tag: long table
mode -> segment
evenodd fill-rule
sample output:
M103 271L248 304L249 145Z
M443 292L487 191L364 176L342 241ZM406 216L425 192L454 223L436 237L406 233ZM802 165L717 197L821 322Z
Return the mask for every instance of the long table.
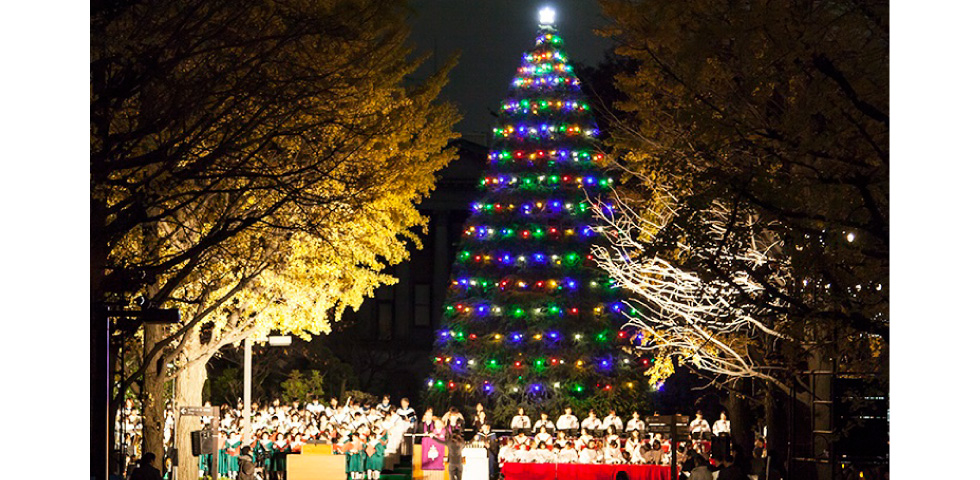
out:
M509 480L612 480L619 471L625 471L629 476L629 480L670 480L670 467L655 465L636 465L574 464L552 463L504 463L500 472Z

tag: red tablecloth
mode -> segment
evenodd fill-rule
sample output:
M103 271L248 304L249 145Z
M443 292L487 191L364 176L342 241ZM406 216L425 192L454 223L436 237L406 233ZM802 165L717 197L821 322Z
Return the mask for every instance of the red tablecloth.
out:
M507 480L613 480L619 471L625 471L629 476L630 480L670 480L670 467L653 465L624 465L584 464L504 463L501 471Z

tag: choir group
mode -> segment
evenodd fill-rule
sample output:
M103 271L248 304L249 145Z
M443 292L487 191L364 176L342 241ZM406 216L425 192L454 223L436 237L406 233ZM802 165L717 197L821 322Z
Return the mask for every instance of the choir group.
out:
M645 423L636 410L625 424L613 409L601 420L592 409L581 422L568 407L554 424L544 412L533 425L523 408L519 408L510 425L514 435L502 442L499 455L502 462L581 463L621 464L625 463L665 465L670 463L671 441L660 433L649 434ZM703 454L707 454L709 431L717 438L713 443L720 456L727 454L731 427L724 413L710 428L699 412L695 420L691 422L689 429L692 435L694 449Z
M221 405L219 427L218 476L244 480L238 471L248 466L248 480L252 480L251 465L257 466L262 479L285 480L286 455L299 453L306 443L330 444L335 453L346 455L346 471L349 480L378 480L382 470L391 469L403 455L411 453L410 444L421 444L422 468L427 476L441 479L443 470L459 461L459 451L465 438L467 445L487 447L490 458L491 478L503 462L541 463L636 464L669 465L673 454L680 465L695 455L720 459L728 455L731 426L724 413L711 425L699 412L688 428L692 442L680 442L672 449L672 441L661 433L650 433L639 412L634 411L625 424L613 409L600 419L592 409L580 420L569 407L554 421L543 411L534 422L521 407L511 420L506 437L495 434L483 404L477 404L473 418L467 422L461 412L453 408L440 417L429 407L419 419L407 399L402 399L399 407L392 405L386 395L377 405L363 405L350 398L343 406L334 397L325 405L316 400L309 403L275 401L265 405L253 404L250 440L243 440L244 415L241 401L234 407ZM122 416L134 425L126 430L129 445L138 446L138 412L128 402ZM168 411L164 427L165 446L170 450L174 426L173 415ZM210 475L211 455L200 455L200 475ZM140 452L130 446L126 453L138 459ZM211 418L201 417L202 428L210 423Z
M343 406L334 397L325 405L316 400L304 405L299 402L283 404L277 400L266 406L253 405L251 428L253 435L246 445L243 441L242 427L244 423L241 404L236 408L220 407L223 414L219 426L218 475L238 480L239 462L243 455L257 466L262 477L275 480L284 479L287 455L300 453L304 444L314 443L331 446L335 453L346 455L346 471L350 479L378 479L382 470L392 468L399 458L400 446L405 434L411 432L416 416L407 399L402 399L400 408L395 408L386 395L380 404L369 406L350 400ZM200 475L210 475L211 455L200 455ZM202 425L207 425L211 419L202 416Z

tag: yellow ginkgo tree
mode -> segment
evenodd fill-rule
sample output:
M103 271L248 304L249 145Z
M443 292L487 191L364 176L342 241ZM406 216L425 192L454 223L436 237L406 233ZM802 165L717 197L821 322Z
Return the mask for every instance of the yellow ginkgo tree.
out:
M452 106L436 101L450 66L427 78L414 74L422 59L409 60L405 1L343 1L147 0L93 7L91 46L91 120L92 304L128 307L139 296L151 307L179 309L180 324L147 326L139 332L145 343L139 368L118 379L111 403L118 403L132 382L142 381L146 449L162 457L162 401L165 382L174 378L178 403L199 405L207 360L221 347L249 337L261 340L272 329L304 335L328 332L332 321L393 278L381 272L388 266L404 260L426 224L415 205L435 187L435 173L455 157L446 146L458 115ZM187 431L179 431L175 440L182 456L180 478L194 478ZM105 328L95 315L92 328Z

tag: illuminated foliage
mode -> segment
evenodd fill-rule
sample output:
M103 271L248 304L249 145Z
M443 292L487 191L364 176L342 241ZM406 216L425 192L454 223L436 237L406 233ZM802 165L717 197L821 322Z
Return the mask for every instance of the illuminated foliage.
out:
M380 271L407 258L408 249L426 223L415 205L434 188L434 172L448 164L455 152L444 150L457 115L450 106L433 101L445 82L448 66L429 79L408 81L421 60L408 61L405 2L354 0L335 2L312 0L257 2L233 0L147 1L95 6L92 13L91 173L93 301L124 304L141 294L154 306L179 308L182 321L148 343L153 347L143 364L156 357L176 368L159 374L177 377L178 400L199 401L202 377L184 376L187 369L199 369L221 346L250 337L261 339L272 329L302 336L330 331L330 324L348 308L356 309L378 286L395 282ZM139 370L123 382L123 389L143 373Z

